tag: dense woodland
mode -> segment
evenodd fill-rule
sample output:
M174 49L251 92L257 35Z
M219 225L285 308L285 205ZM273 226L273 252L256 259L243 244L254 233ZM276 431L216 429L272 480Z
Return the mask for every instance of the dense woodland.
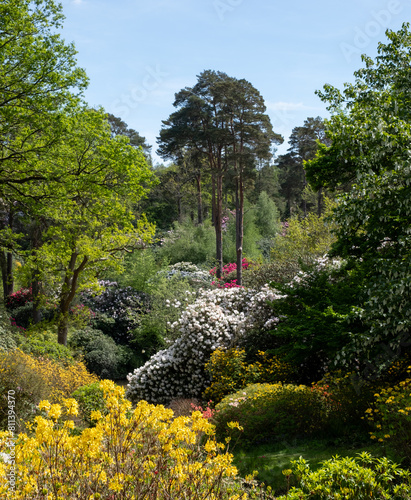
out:
M0 493L10 499L252 498L327 499L411 498L411 361L410 357L411 297L411 105L410 101L411 31L407 23L398 32L388 31L374 59L363 55L363 66L341 90L326 84L317 94L330 110L330 118L309 117L291 131L286 154L276 155L276 147L285 139L273 129L261 94L250 82L213 70L203 70L195 85L176 92L173 113L164 119L155 146L107 110L90 108L82 96L89 79L77 65L75 48L60 37L63 10L52 0L14 0L0 4L0 259L3 288L0 325L0 426ZM240 453L306 442L310 450L322 442L330 453L316 474L301 457L281 472L282 480L249 476ZM343 443L358 457L332 458L334 449ZM215 442L239 441L235 458ZM11 435L17 437L15 461L7 461ZM164 164L152 164L153 149L163 158ZM22 472L9 479L15 464Z

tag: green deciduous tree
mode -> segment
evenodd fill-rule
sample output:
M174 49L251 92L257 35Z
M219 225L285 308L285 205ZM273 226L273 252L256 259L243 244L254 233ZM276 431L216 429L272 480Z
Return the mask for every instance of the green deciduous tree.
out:
M130 208L134 202L145 195L152 182L153 175L141 151L129 145L128 137L120 135L112 137L109 125L103 111L85 109L79 111L66 119L66 134L62 143L51 149L41 161L60 174L60 180L41 188L50 202L35 207L30 216L36 218L42 217L50 221L48 229L42 236L42 241L38 248L32 248L25 262L24 271L29 277L35 272L38 281L43 282L46 287L56 294L59 313L58 332L59 343L66 344L69 309L78 291L96 283L96 277L109 268L120 268L123 252L143 246L153 235L153 227L142 217L138 220Z
M56 31L61 25L63 18L61 7L52 0L39 0L35 2L27 0L4 0L0 6L0 187L3 197L5 188L18 195L20 185L30 181L45 178L31 162L40 153L54 143L59 134L58 124L62 114L70 107L87 84L87 79L84 72L76 66L75 51L73 44L66 44ZM48 129L53 130L53 134L43 132Z
M84 71L77 67L74 46L63 41L58 33L63 20L61 7L52 0L3 0L0 5L0 196L4 215L0 229L0 255L4 296L9 295L13 291L12 254L16 246L15 225L17 221L16 213L27 212L29 205L46 201L45 194L39 186L51 183L62 174L45 168L38 158L59 142L63 131L64 116L78 101L88 82Z
M388 43L379 43L377 56L374 60L363 55L364 67L354 73L355 83L345 85L343 92L328 85L319 94L334 114L327 124L327 132L333 143L329 148L321 148L316 159L307 164L307 178L316 186L324 185L333 188L338 188L350 181L352 189L341 198L334 213L338 226L335 254L364 263L369 273L367 286L368 298L358 310L358 314L368 326L368 334L353 339L350 357L361 353L363 357L388 361L403 351L409 343L411 328L411 163L410 153L411 135L411 36L409 24L404 24L398 32L387 31Z

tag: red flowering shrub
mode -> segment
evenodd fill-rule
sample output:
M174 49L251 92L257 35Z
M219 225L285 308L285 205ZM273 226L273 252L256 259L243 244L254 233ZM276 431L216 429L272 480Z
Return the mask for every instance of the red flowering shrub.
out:
M26 305L28 302L32 302L33 298L32 291L32 287L28 288L23 288L13 293L5 299L5 305L7 309L15 309L22 306Z

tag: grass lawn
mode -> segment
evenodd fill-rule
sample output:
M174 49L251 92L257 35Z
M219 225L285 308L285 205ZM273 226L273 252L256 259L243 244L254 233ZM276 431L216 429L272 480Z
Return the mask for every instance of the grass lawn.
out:
M367 440L367 435L360 439L356 436L351 439L340 440L332 439L312 439L283 441L280 443L259 445L245 449L238 448L234 450L234 463L239 470L240 476L244 477L257 469L258 473L256 479L260 482L264 482L266 486L271 486L276 494L286 494L286 479L282 471L290 468L290 461L297 459L301 456L308 461L312 470L316 470L320 463L337 455L342 456L353 456L363 451L368 451L375 456L390 456L377 444ZM296 485L295 479L291 477L290 486Z

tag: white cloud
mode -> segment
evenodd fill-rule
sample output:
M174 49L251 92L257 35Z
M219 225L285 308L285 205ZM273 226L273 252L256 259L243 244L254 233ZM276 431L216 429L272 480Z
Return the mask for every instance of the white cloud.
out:
M297 102L283 102L285 101L271 102L267 101L266 104L267 109L271 111L278 111L285 112L305 110L309 110L316 109L316 108L305 105L301 102L295 103Z

